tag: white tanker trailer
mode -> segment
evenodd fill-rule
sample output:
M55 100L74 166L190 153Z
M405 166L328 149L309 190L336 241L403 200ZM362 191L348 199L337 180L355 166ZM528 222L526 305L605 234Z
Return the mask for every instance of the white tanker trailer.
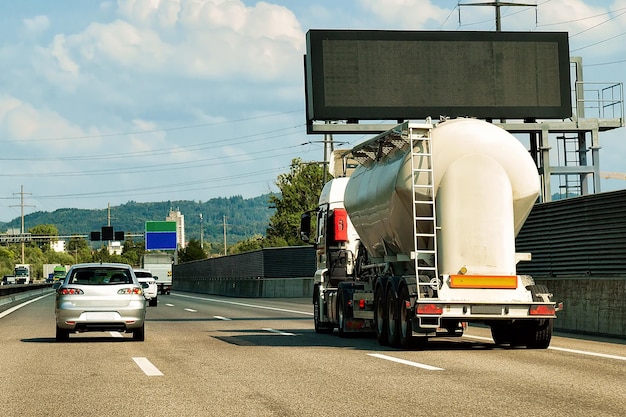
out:
M531 277L516 275L516 263L531 255L515 253L515 239L539 194L539 181L535 165L524 146L505 130L486 122L474 119L454 119L437 124L406 122L355 147L343 156L360 163L350 177L335 178L324 186L316 212L317 218L314 242L317 249L317 269L313 295L315 329L319 333L331 332L337 327L340 337L350 332L375 332L380 344L406 348L416 341L425 341L429 337L462 335L468 322L483 322L490 326L495 343L546 349L551 339L553 320L558 309L545 285L535 285ZM302 221L303 236L309 235L311 213L304 213Z

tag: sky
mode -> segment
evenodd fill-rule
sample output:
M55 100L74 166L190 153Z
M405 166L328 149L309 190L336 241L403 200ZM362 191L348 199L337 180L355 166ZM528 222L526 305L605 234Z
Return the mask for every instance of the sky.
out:
M128 0L108 1L86 0L0 0L0 222L20 217L22 203L25 214L67 208L102 209L131 201L142 202L189 200L199 201L239 195L248 198L278 190L275 184L278 175L288 172L292 158L321 162L323 157L322 135L306 135L303 56L306 52L305 36L309 29L339 29L495 31L494 7L465 7L457 5L480 0L269 0ZM537 7L502 7L502 31L568 31L571 56L582 56L585 82L623 83L626 72L626 0L517 0ZM600 134L600 170L626 173L626 130L622 128ZM603 180L602 191L625 188L626 181ZM350 136L344 140L352 144L364 138Z

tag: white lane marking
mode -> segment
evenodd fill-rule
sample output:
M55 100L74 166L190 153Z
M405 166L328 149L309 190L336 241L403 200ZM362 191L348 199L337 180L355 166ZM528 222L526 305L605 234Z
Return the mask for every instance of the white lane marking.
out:
M588 351L578 350L558 347L550 346L549 345L548 349L577 354L612 359L626 361L626 357L622 356L606 354ZM488 337L484 337L469 335L464 335L463 337L471 338L493 342L493 339Z
M112 332L109 332L112 337L117 338L122 338L124 337L120 332L114 331L110 331Z
M381 354L367 354L370 356L391 361L406 365L412 366L428 370L439 371L444 369L429 365L410 361L405 360L385 355Z
M174 304L168 303L164 304L169 307L174 307Z
M3 312L0 313L0 319L3 318L13 312L29 304L37 301L53 294L55 293L53 291L52 293L46 294L31 300L25 302L8 309Z
M229 321L232 319L228 318L221 316L212 316L215 318L219 320Z
M290 336L296 336L296 334L282 331L270 328L263 328L262 330L273 333L281 335Z
M190 312L196 312L198 311L193 309L187 308L186 308L183 310Z
M308 312L286 309L257 305L236 302L230 301L222 300L200 297L178 294L172 294L170 295L181 297L201 300L241 306L276 311L313 316L313 312Z
M548 347L548 349L578 354L605 358L626 361L626 357L614 355L605 354L593 352L577 350L564 348L554 347Z
M163 373L146 358L144 357L133 357L132 359L147 376L163 376Z

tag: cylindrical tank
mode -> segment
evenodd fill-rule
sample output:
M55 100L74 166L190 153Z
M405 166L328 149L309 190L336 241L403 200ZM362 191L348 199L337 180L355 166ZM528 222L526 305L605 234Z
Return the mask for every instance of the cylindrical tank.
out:
M514 240L539 195L539 179L536 166L523 145L511 134L499 127L480 120L463 118L441 122L432 131L432 160L438 233L438 268L440 274L457 274L462 267L470 274L515 274L515 253ZM416 252L413 235L412 185L411 150L407 148L400 151L391 153L380 160L357 167L348 182L344 197L346 209L370 256L379 257ZM426 174L420 173L417 180L418 185L427 182ZM425 210L417 216L428 216L428 205L417 204ZM420 238L419 247L428 247L427 238ZM416 200L431 199L423 194L417 194ZM432 233L432 230L418 230L417 233Z

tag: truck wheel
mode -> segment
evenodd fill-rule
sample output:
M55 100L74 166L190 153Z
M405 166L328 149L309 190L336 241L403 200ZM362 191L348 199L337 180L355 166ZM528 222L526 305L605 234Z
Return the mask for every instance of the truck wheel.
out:
M382 291L379 287L375 292L374 319L374 324L376 332L376 337L380 345L384 346L388 344L388 340L387 319L385 308L385 303Z
M398 311L398 304L393 290L390 286L387 291L386 303L387 317L387 324L388 334L387 339L390 346L395 347L400 347L400 323Z
M57 325L56 328L56 341L59 342L68 341L69 339L69 331L61 328Z
M512 343L513 336L512 331L513 327L512 323L506 322L501 323L497 322L490 325L491 329L491 333L495 344L499 346L510 344Z
M406 286L403 286L400 292L399 303L400 344L400 348L407 349L411 347L413 339L411 310L409 305L410 301L408 289Z
M133 340L138 341L144 341L145 339L145 324L143 324L140 328L133 330Z
M325 334L332 333L333 327L329 327L328 324L321 322L321 308L319 300L319 296L317 293L314 297L314 322L315 332L319 334ZM314 290L317 291L317 288Z
M553 319L538 319L528 323L524 328L525 342L525 346L530 349L547 349L550 345L553 327Z

